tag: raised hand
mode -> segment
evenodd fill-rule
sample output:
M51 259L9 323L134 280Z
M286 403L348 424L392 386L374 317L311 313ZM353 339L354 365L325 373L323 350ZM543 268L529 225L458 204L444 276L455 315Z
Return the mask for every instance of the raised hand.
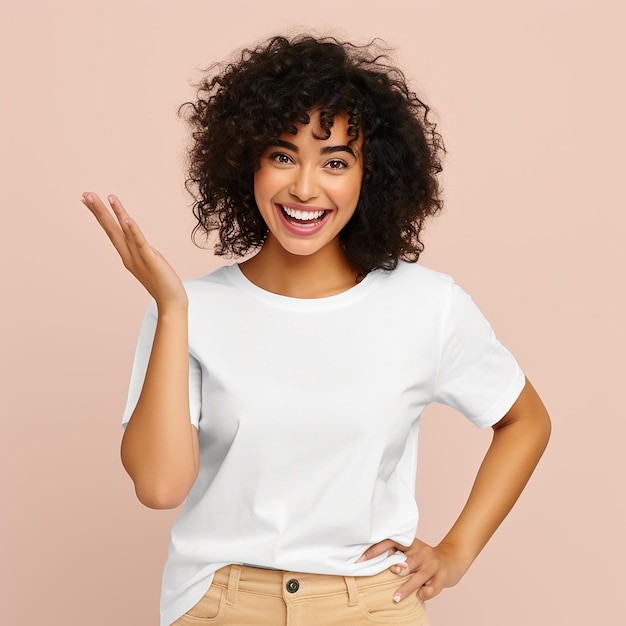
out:
M406 578L403 584L394 592L393 599L398 602L416 592L422 601L426 601L438 595L444 588L453 586L458 582L469 567L470 563L464 564L456 554L454 548L443 543L436 547L432 547L416 538L409 548L390 539L386 539L371 546L358 561L362 561L373 558L391 550L399 551L405 554L407 558L406 562L391 566L392 571Z
M182 308L187 307L188 302L186 293L180 278L161 254L149 244L136 222L130 217L117 197L110 195L108 199L113 214L95 193L85 192L81 199L96 218L120 256L124 265L139 281L154 298L160 310Z

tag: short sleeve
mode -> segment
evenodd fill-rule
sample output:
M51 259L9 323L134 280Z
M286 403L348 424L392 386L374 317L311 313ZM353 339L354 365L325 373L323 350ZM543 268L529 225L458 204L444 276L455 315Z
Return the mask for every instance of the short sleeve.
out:
M458 410L479 427L492 426L507 413L523 389L525 382L525 376L512 354L498 341L490 325L468 294L452 282L442 325L440 361L435 389L435 400Z
M142 390L153 343L157 321L157 311L156 302L152 300L147 309L140 331L135 353L128 393L127 401L122 420L123 428L127 425L136 406ZM189 359L189 393L191 422L197 429L199 426L201 407L201 395L202 377L200 364L190 354Z

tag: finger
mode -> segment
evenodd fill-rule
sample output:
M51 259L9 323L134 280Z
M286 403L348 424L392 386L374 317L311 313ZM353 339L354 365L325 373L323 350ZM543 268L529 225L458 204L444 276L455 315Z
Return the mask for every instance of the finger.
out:
M406 562L402 562L394 565L390 567L391 571L401 576L406 576L411 573L410 565Z
M124 232L132 260L136 268L145 267L149 268L153 266L155 261L161 257L160 253L153 248L147 240L136 221L131 218L125 210L118 199L114 196L109 196L108 199L119 220Z
M125 236L130 239L130 244L135 245L141 242L141 245L145 245L146 241L137 224L130 216L119 199L113 195L108 195L107 199L112 209Z
M119 199L116 196L111 194L106 197L121 227L124 228L127 222L130 218L130 216Z
M390 539L386 539L369 547L357 561L357 563L374 558L391 550L401 550L405 547Z
M153 261L154 252L136 222L131 218L121 202L115 195L108 195L107 199L123 233L126 250L125 254L120 253L124 266L137 276L137 272L141 272L147 262Z
M419 570L410 576L410 578L394 592L393 597L394 602L399 602L405 598L421 590L425 583L432 583L428 586L433 586L431 579L434 579L433 573L427 566L423 570Z
M108 196L109 203L112 208L107 207L97 194L90 192L83 193L82 201L92 212L107 235L121 258L123 265L135 275L138 267L138 259L144 260L138 248L138 240L140 245L145 245L145 239L139 230L138 226L133 230L129 223L131 219L119 200L113 196Z
M119 200L116 196L112 195L108 196L108 200L126 235L130 237L135 245L139 248L151 247L148 242L136 221L131 218Z
M128 246L126 245L125 236L120 226L116 221L111 213L96 193L89 192L85 192L82 197L83 203L87 206L107 235L120 255L124 258L128 253Z
M417 571L423 564L425 562L430 559L429 555L432 550L430 546L421 541L416 538L411 546L402 550L406 557L405 562L393 565L390 569L395 573L402 576L406 576L412 572Z
M107 199L123 233L130 253L134 261L138 259L142 258L142 247L146 246L146 241L137 224L130 217L128 213L118 198L113 195L108 195Z

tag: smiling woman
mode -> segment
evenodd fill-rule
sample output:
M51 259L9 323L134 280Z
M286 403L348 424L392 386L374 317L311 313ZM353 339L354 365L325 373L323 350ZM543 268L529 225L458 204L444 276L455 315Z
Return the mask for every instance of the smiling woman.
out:
M423 247L419 237L426 220L442 208L437 175L441 169L443 142L429 118L429 107L408 87L401 71L385 62L384 51L374 45L361 47L327 38L300 37L292 41L278 36L255 49L243 51L232 63L223 65L223 71L200 82L197 100L180 108L188 119L195 140L191 148L188 188L196 197L194 208L198 223L195 233L208 235L217 230L219 238L215 253L235 257L259 250L266 242L268 228L255 203L254 173L270 147L297 143L305 127L310 129L311 138L327 142L334 128L333 148L347 145L354 154L344 151L339 161L328 159L328 169L338 168L340 160L351 166L358 155L362 172L361 188L356 210L339 235L343 250L359 277L376 268L394 269L400 259L416 262ZM283 149L285 163L298 155ZM338 140L338 124L344 132Z
M236 626L319 626L324 624L426 626L425 601L458 582L516 501L548 441L550 418L510 352L502 346L470 298L449 277L418 265L424 221L441 208L437 179L443 147L424 103L409 91L400 71L383 63L380 51L326 39L277 37L240 57L200 84L197 101L187 105L193 136L188 184L194 194L198 231L218 234L217 254L234 255L255 252L252 257L183 284L168 263L149 244L117 198L109 196L110 211L93 192L82 196L130 270L153 297L141 330L123 423L122 460L141 502L156 509L186 504L174 527L163 581L161 626L207 623ZM494 435L465 508L437 546L416 539L418 513L414 495L418 429L421 413L433 401L453 406L479 427L491 427Z
M348 135L349 125L347 115L343 113L336 115L327 138L320 137L319 111L311 112L309 124L296 124L294 134L283 133L261 156L258 168L254 175L254 194L257 207L269 231L261 251L250 260L241 264L242 271L254 282L265 289L278 294L286 289L286 276L292 275L292 271L284 272L295 263L308 266L311 278L313 266L337 268L337 275L346 278L324 286L321 291L314 291L312 282L308 281L307 297L319 297L348 289L356 283L357 269L352 266L342 247L340 233L354 214L360 196L363 173L363 164L361 151L362 139L355 140ZM303 283L298 279L288 290L292 294ZM301 257L285 263L286 254Z

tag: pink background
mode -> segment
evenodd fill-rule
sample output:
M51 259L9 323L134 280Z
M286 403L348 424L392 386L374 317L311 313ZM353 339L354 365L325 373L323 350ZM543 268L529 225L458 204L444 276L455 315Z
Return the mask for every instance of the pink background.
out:
M157 623L159 585L170 525L176 513L145 510L137 501L119 461L120 422L135 340L148 297L126 272L79 199L83 189L118 193L152 240L186 279L205 273L217 264L210 252L194 249L189 239L192 220L182 184L186 130L176 116L176 106L193 95L189 83L197 69L250 42L286 30L314 29L363 42L377 35L397 49L396 60L436 110L449 150L444 176L447 210L429 230L423 263L451 274L471 293L541 393L555 421L550 449L519 503L461 584L429 603L433 625L617 624L623 612L625 546L624 465L625 235L624 172L625 128L623 6L619 1L529 0L523 2L382 0L370 9L358 1L151 1L1 1L2 242L2 382L0 623L19 626L37 623L101 626ZM452 412L433 407L423 421L418 491L422 514L420 537L436 543L459 511L489 437Z

